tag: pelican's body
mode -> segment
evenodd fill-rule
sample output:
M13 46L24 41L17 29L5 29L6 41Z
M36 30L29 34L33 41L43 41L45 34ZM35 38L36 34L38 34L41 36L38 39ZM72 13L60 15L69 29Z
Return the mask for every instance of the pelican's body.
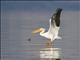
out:
M43 29L43 31L42 32L40 32L40 35L49 39L51 39L51 41L55 40L55 39L59 39L60 37L58 36L58 32L60 27L51 28L51 30L47 32L44 31L45 29L44 28L40 28ZM44 32L43 31L44 31Z
M40 35L47 38L51 40L51 42L55 40L56 39L60 39L62 38L58 36L59 31L60 27L60 16L62 9L58 8L54 14L52 16L49 21L50 25L49 29L46 33L44 28L35 29L37 30L33 31L33 33L40 32Z

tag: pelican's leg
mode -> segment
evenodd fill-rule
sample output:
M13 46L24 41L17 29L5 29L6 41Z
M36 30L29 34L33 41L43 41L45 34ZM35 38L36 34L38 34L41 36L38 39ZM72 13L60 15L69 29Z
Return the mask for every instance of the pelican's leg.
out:
M47 40L46 47L49 48L49 40Z
M47 46L47 48L51 48L52 47L52 43L50 39L48 39Z

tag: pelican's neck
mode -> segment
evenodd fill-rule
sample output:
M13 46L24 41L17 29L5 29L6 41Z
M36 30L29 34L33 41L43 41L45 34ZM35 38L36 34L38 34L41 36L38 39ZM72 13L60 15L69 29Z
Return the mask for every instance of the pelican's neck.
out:
M45 29L42 29L40 33L40 35L44 35L45 31Z

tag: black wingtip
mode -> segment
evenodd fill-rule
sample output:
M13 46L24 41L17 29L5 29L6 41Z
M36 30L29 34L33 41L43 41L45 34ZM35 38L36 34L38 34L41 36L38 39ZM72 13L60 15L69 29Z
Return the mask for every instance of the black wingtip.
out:
M60 15L62 10L64 10L62 8L58 8L54 11L56 12L52 15L55 16L53 15L58 15L59 14Z
M62 9L63 8L57 8L55 12L52 16L51 18L52 20L52 24L54 19L55 22L57 27L61 26L60 25L60 17Z
M64 9L60 8L57 8L56 11L62 11Z

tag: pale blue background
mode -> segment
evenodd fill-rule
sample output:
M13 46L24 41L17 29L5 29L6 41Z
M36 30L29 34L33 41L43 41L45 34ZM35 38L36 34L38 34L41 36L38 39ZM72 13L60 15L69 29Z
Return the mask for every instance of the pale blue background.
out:
M61 22L60 35L62 38L62 40L56 40L54 44L56 48L57 47L62 49L62 55L61 59L64 60L80 60L80 53L79 55L80 50L79 46L80 40L79 42L80 38L80 26L79 28L80 24L79 25L80 21L80 1L74 1L76 2L72 1L5 1L1 2L1 60L40 60L39 57L40 56L35 56L38 52L39 54L39 50L45 47L45 42L48 40L45 38L38 35L40 34L37 34L33 36L32 36L31 32L36 28L40 27L44 27L44 28L48 29L49 25L48 26L49 22L48 22L51 16L54 12L56 8L62 8L63 10L61 16ZM33 41L29 42L27 40L30 36L32 40ZM43 45L38 45L41 44Z

